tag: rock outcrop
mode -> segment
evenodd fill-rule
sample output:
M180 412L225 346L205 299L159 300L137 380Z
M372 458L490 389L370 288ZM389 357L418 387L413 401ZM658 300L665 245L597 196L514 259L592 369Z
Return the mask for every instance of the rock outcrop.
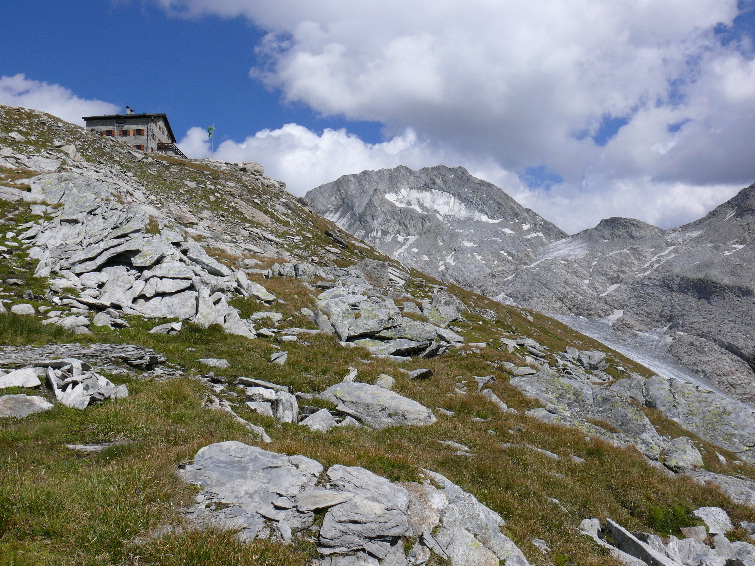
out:
M313 566L325 566L363 564L373 566L424 564L434 554L449 560L455 566L487 565L526 566L530 564L513 542L501 532L502 518L471 495L440 474L425 469L425 483L393 483L363 468L335 465L326 470L315 460L301 456L286 456L237 442L222 442L200 449L192 462L179 471L182 478L201 487L194 506L185 511L186 516L200 526L211 526L238 531L239 539L273 538L288 542L313 528L317 534L318 548L323 558L314 561ZM320 527L315 525L315 512L325 510Z
M228 305L225 292L233 291L249 295L249 281L209 256L201 246L192 239L166 227L155 234L150 233L149 224L158 222L141 208L123 205L115 197L122 188L91 175L71 174L50 174L33 179L31 193L40 202L59 207L52 221L33 225L20 237L31 245L30 255L39 261L35 274L39 276L57 275L64 277L57 285L77 290L81 296L69 299L87 308L99 311L114 310L113 319L124 313L159 318L175 318L192 321L206 327L217 323L232 333L254 338L254 329L251 323L240 318L236 309ZM68 318L50 317L51 322L85 327L89 322L68 322Z
M598 519L585 519L580 526L583 533L591 537L600 545L610 550L612 555L629 566L709 566L746 565L755 564L755 545L742 541L731 542L724 535L734 528L726 512L719 508L706 507L695 510L694 514L704 520L705 526L684 529L690 536L681 539L672 536L665 540L658 536L649 533L631 532L612 520L607 518L603 527Z
M444 308L444 315L433 305L440 301L441 295L435 295L430 303L423 303L421 312L427 322L404 316L393 300L368 283L361 275L341 277L336 285L318 295L318 311L315 321L321 329L337 334L342 342L364 347L376 355L434 357L440 355L450 347L463 342L464 338L446 327L460 316L459 310L450 306Z
M141 485L187 456L172 439L207 435L214 440L178 473L200 487L195 505L183 511L190 522L175 521L165 493L111 490L98 496L137 515L142 501L153 507L135 525L127 524L113 551L92 540L92 550L118 562L182 540L175 528L214 526L238 532L241 540L265 538L284 544L303 538L320 550L311 566L527 565L523 550L533 562L564 563L571 548L588 555L593 546L574 530L581 518L597 514L582 481L589 466L624 456L595 436L620 446L635 446L647 459L630 462L657 480L684 474L676 498L711 499L695 505L719 504L726 493L743 538L752 518L741 505L755 505L755 482L750 480L755 418L749 406L664 374L646 380L642 370L603 346L538 315L454 290L385 256L316 216L255 164L170 160L123 147L115 140L92 135L53 119L0 106L0 329L16 346L0 345L0 409L4 443L26 438L1 458L10 488L0 490L0 551L43 542L54 560L74 545L68 533L44 536L44 506L14 500L27 486L18 481L37 446L57 454L48 474L28 476L52 491L61 468L72 462L117 480L113 485ZM517 246L518 258L505 258L505 265L531 264L562 233L500 194L486 200L486 188L459 169L424 170L420 184L372 195L380 204L403 212L401 228L423 229L416 240L405 237L396 250L409 255L439 240L434 227L456 227L441 268L474 278L455 258L476 258L481 273L502 256L497 244ZM635 222L610 221L587 238L597 245L618 230L627 241L645 242L665 235ZM740 546L725 556L720 538L705 559L748 562ZM663 414L691 432L671 438L658 433ZM110 521L112 514L81 497L81 525L100 512ZM678 334L675 348L704 349L701 336ZM703 508L701 514L714 538L729 527ZM606 489L597 498L643 520ZM583 433L570 435L532 419L575 427ZM539 499L560 514L540 522ZM230 438L323 459L271 452ZM121 475L123 462L138 463L140 474ZM477 474L493 473L495 485L474 484ZM391 481L372 471L404 477L415 481ZM517 506L520 490L536 503ZM716 464L714 449L693 434L722 447ZM273 543L272 552L300 551ZM490 245L474 247L474 238L484 236ZM469 493L448 479L464 478ZM81 560L93 559L88 547L81 550ZM570 437L570 447L557 445L560 437Z
M575 426L620 445L633 445L651 459L660 461L674 471L687 471L702 465L697 448L680 439L664 439L657 433L647 417L635 404L657 410L700 437L737 454L746 461L755 462L755 412L750 405L724 397L708 389L674 378L665 378L657 375L647 379L635 375L616 380L597 371L589 373L580 370L577 362L571 362L569 353L562 355L562 366L559 371L545 369L528 375L512 377L510 383L526 394L540 400L546 406L528 411L531 416L549 422ZM619 432L600 427L595 421L605 421Z
M660 337L653 346L676 358L683 366L740 400L755 402L755 339L751 322L755 314L755 291L752 270L755 258L750 240L755 226L755 185L749 187L696 222L666 231L634 219L612 218L601 221L598 226L569 237L553 225L520 206L498 188L473 177L462 169L439 166L414 172L404 167L349 175L311 190L305 197L314 209L347 230L407 265L498 299L562 318L569 324L573 317L583 317L609 325L633 345L647 331L660 329ZM593 326L599 340L602 326Z

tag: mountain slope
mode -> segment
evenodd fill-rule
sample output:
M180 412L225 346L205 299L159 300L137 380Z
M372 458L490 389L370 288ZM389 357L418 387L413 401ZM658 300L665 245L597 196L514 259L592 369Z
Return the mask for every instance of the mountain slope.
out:
M414 171L404 167L365 172L345 177L310 191L305 197L313 209L357 237L363 239L384 253L422 271L447 281L473 288L492 271L510 273L514 267L530 263L541 246L565 236L563 232L492 185L471 176L465 169L438 166Z
M669 341L669 349L683 364L730 394L751 401L755 401L755 333L752 322L755 312L755 289L753 274L755 254L752 244L755 222L752 205L755 186L751 186L698 221L667 231L625 219L611 219L541 250L534 265L521 269L513 278L495 277L493 287L501 291L499 296L544 312L606 320L626 335L660 328Z
M632 219L612 218L601 221L597 226L571 236L516 204L498 188L469 176L465 171L440 166L415 172L402 168L347 176L312 190L306 197L314 209L403 263L495 298L549 314L586 318L609 325L629 342L636 344L640 335L651 331L658 335L658 347L712 385L740 399L755 401L755 336L751 322L755 316L755 292L753 268L755 256L751 242L755 227L753 208L755 186L748 187L699 221L668 231ZM446 203L459 201L454 214Z
M270 565L399 564L450 564L619 566L607 548L581 532L610 518L634 530L682 537L679 527L698 523L692 511L700 507L724 507L734 524L755 520L755 416L749 407L676 380L650 376L648 370L546 316L492 300L402 266L308 210L253 164L176 160L136 151L45 114L0 106L0 504L0 561L16 564ZM750 548L738 541L726 558Z

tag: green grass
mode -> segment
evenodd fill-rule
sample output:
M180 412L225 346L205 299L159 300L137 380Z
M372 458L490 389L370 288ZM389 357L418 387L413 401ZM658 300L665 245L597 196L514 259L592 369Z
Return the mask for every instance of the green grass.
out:
M0 343L5 345L44 344L59 342L70 342L74 340L74 335L70 332L57 325L43 325L35 316L19 315L8 313L0 316Z
M286 343L290 361L283 367L266 361L276 341L229 336L217 327L202 329L189 324L178 336L150 335L147 330L156 323L133 319L131 328L120 331L98 330L90 338L63 333L62 340L139 343L156 349L191 374L206 371L196 360L202 357L224 357L232 363L228 370L212 370L232 381L241 374L291 385L297 390L316 392L341 379L350 366L359 368L358 380L371 383L382 372L396 377L395 391L427 404L456 412L452 418L438 413L435 426L380 430L338 429L324 435L238 410L243 417L266 427L274 442L264 447L281 453L307 455L325 464L360 465L394 481L418 481L423 467L442 473L498 512L507 520L506 531L536 564L542 554L527 541L542 537L552 549L551 557L566 556L574 564L617 564L584 537L575 536L573 529L584 517L610 517L628 528L668 534L689 522L689 510L704 505L723 506L735 520L754 520L753 510L730 504L715 488L699 486L683 478L672 480L646 464L636 450L616 448L571 429L544 424L519 414L504 414L477 392L472 375L497 375L491 387L507 404L522 411L535 405L507 383L507 374L491 371L489 364L502 353L490 348L471 356L455 350L441 358L400 364L370 358L362 350L341 348L331 336L308 336L309 345ZM208 389L191 377L161 382L113 375L114 382L127 382L132 396L79 411L62 407L21 420L0 422L0 551L20 565L44 555L54 564L190 564L200 560L207 564L305 564L313 549L306 544L290 547L260 542L250 546L236 545L226 533L186 531L152 539L146 536L162 524L181 524L174 512L191 498L193 490L173 473L180 462L190 460L200 447L215 441L235 439L257 445L257 439L223 413L200 408ZM0 316L6 344L15 325L2 323L12 318L24 323L16 343L52 341L60 336L34 337L34 330L48 330L32 317ZM119 441L130 441L97 454L82 454L66 449L64 444ZM397 368L429 367L435 374L429 381L413 381ZM467 445L473 455L460 457L439 440L452 440ZM560 455L556 461L522 445L530 444ZM454 394L459 377L468 381L468 395ZM571 460L572 454L586 460L582 465ZM503 442L518 445L503 449Z
M524 351L506 352L501 339L530 336L555 353L569 346L607 351L612 377L619 378L618 365L645 376L649 372L594 341L545 316L501 304L451 285L448 289L468 304L462 320L455 324L471 342L486 342L484 349L453 349L440 358L399 363L372 358L364 349L341 347L333 336L301 334L298 342L284 343L272 338L249 339L225 334L218 325L204 329L188 323L177 336L148 334L161 321L127 317L131 327L119 330L92 327L93 335L76 335L32 317L0 314L0 344L131 343L155 349L185 376L162 381L133 372L107 376L129 387L130 397L78 411L61 407L23 419L0 420L0 566L41 564L70 565L305 565L316 553L311 540L288 546L266 540L243 546L229 533L186 529L177 510L191 502L196 491L175 474L178 464L191 460L198 449L215 441L238 440L260 446L258 439L225 413L201 408L211 390L195 377L211 372L227 385L224 397L233 402L243 401L243 391L232 384L241 375L288 385L298 392L319 393L357 367L359 381L371 383L383 372L396 378L394 390L434 409L438 420L433 426L384 429L340 428L322 434L260 416L236 404L240 416L266 429L273 441L265 449L315 458L324 465L359 465L394 481L418 481L424 467L445 475L505 518L505 530L535 565L616 566L620 563L575 530L584 517L610 517L629 529L678 535L678 527L694 523L689 511L703 505L722 506L735 521L755 521L755 510L730 503L715 487L701 486L684 477L670 478L647 464L635 449L620 449L573 429L541 423L522 414L540 404L511 386L502 362L524 365ZM224 214L228 225L259 226L213 194L227 185L272 218L278 192L246 181L240 173L219 171L210 165L160 157L138 161L121 145L57 124L55 132L32 129L33 111L0 111L0 132L17 130L29 139L13 147L49 147L53 137L74 141L86 161L106 160L121 172L133 174L154 197L175 199L196 213L205 209ZM284 316L278 327L314 327L299 309L314 309L317 290L295 279L252 277L285 302L267 306L246 298L231 301L245 315L273 309ZM20 285L2 285L3 298L40 305L45 301L22 299L25 292L43 296L47 281L33 278L34 264L22 250L0 264L0 280L20 279ZM690 435L701 449L708 470L755 478L752 466L734 465L735 456L694 437L656 411L645 412L662 435ZM334 226L298 205L284 234L303 237L299 256L305 259L333 243L323 233ZM0 235L31 218L28 206L0 202ZM475 375L495 375L491 390L520 414L504 413L476 391ZM415 300L430 298L439 282L414 270L408 288ZM349 265L364 257L385 258L376 251L350 244L336 263ZM66 443L123 442L100 453L85 454L65 448ZM399 369L432 368L433 378L415 382ZM199 358L225 358L232 364L226 369L203 367ZM245 257L215 249L216 258L230 265ZM267 361L280 348L290 353L284 366ZM444 439L469 446L470 455L457 455ZM545 556L529 541L543 538L552 550ZM10 180L27 178L28 172L1 172ZM556 461L525 445L538 447L559 455ZM316 399L300 403L320 407L330 404ZM467 381L466 394L456 392L461 380ZM275 259L255 255L269 267ZM185 186L185 179L197 183L196 190ZM714 453L722 453L729 463L722 464ZM437 408L455 412L454 416L443 415ZM160 536L166 524L176 528ZM428 566L444 564L434 558Z
M129 559L143 565L178 566L191 566L207 564L219 566L246 566L250 565L269 566L280 566L284 564L300 564L317 556L316 548L310 543L299 542L289 547L263 540L257 540L249 544L243 544L234 538L234 533L209 529L202 532L177 532L151 541L139 548L132 550Z
M176 464L191 458L198 448L214 441L227 439L250 440L247 432L223 413L200 409L205 390L196 380L181 379L163 383L129 383L133 394L126 399L104 403L83 411L57 406L50 411L14 422L3 421L0 431L0 476L4 477L0 490L0 550L5 543L24 546L45 539L58 555L55 563L70 564L85 562L97 556L108 557L99 563L116 563L125 556L127 541L171 519L176 504L187 502L192 490L175 475ZM64 447L69 443L83 444L116 441L129 442L98 453L83 454Z
M680 532L681 528L694 526L703 524L701 520L692 514L693 509L681 504L676 504L669 506L664 506L660 505L652 506L643 510L647 515L645 519L650 526L657 532L664 535L675 535Z

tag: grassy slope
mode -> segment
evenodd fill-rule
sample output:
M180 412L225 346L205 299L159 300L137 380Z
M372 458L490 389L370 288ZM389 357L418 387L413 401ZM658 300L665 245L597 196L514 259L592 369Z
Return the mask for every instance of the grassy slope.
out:
M157 526L179 523L178 509L191 499L194 489L177 479L173 470L207 443L233 439L259 445L255 437L223 413L201 408L210 390L195 377L207 371L197 360L209 356L229 359L231 368L213 371L230 382L242 374L293 386L298 391L315 392L341 380L350 366L358 368L360 381L371 382L382 372L397 378L395 390L430 406L454 411L455 417L436 412L439 422L429 427L382 430L344 429L322 434L239 410L242 417L265 427L274 441L264 448L290 454L303 454L327 464L360 465L393 480L415 480L423 467L442 473L504 516L508 533L534 564L610 565L618 564L575 529L584 517L610 517L630 528L669 534L690 521L689 511L701 505L724 506L735 521L755 520L754 510L732 504L716 489L699 486L684 478L670 479L645 463L634 449L618 449L573 429L547 425L521 415L504 414L477 392L472 375L496 375L492 388L508 405L521 411L538 405L508 384L508 375L497 368L500 361L523 363L522 357L499 348L501 336L530 336L558 352L569 344L585 350L600 346L547 317L502 305L460 289L451 289L472 308L462 325L469 342L487 342L488 348L455 350L439 359L400 363L371 359L365 351L341 348L332 336L306 336L298 343L279 344L273 339L250 340L225 334L218 328L200 329L189 325L179 336L149 335L152 322L130 319L131 327L120 331L97 328L92 336L77 336L27 317L0 314L0 344L36 344L66 342L134 343L154 348L185 373L185 377L163 381L124 374L108 376L117 383L128 383L131 396L80 411L60 407L22 420L0 420L0 565L53 564L303 564L316 553L312 540L288 547L264 541L245 546L236 544L229 534L217 532L178 532L150 538ZM113 157L112 142L84 137L76 143L86 160L115 161L142 181L146 190L185 198L195 212L220 204L211 191L183 191L182 180L189 177L206 186L222 186L229 174L193 163L142 164L123 154ZM274 307L287 317L286 327L307 324L297 310L314 304L313 292L300 282L281 278L262 283L287 303ZM0 297L20 301L25 291L40 296L45 286L30 277L32 265L21 251L0 264L0 279L20 279L17 285L4 285ZM306 258L332 242L322 233L333 226L301 209L289 222L289 234L301 235ZM29 218L29 206L0 202L2 235ZM755 477L748 466L719 464L713 447L700 440L708 469ZM0 124L0 135L10 128L29 136L35 115L21 111ZM66 448L64 444L120 441L131 441L98 454L82 454ZM435 374L429 381L410 381L397 368L431 367ZM37 127L34 142L47 148L55 136L75 135L62 126L56 133ZM411 288L416 297L430 292L433 281L416 273ZM268 363L269 354L281 346L290 352L285 367ZM341 261L346 263L377 252L353 245ZM650 414L667 435L684 434L674 423ZM22 179L33 172L0 170L0 183ZM472 456L457 455L442 440L452 440L470 447ZM239 305L246 313L269 309L246 299ZM644 371L612 352L612 365ZM544 556L529 541L543 538L552 550ZM525 447L526 443L559 454L559 461ZM229 222L244 222L230 207L225 211ZM241 391L228 386L228 398ZM719 449L731 463L736 458ZM268 198L260 187L258 199Z

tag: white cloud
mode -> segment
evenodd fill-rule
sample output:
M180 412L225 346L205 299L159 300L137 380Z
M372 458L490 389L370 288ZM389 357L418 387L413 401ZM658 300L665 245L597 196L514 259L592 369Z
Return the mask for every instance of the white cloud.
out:
M668 228L699 218L715 206L733 196L741 187L737 185L718 185L698 186L682 183L664 183L642 178L631 182L607 180L601 189L585 190L572 184L559 184L547 191L529 190L518 178L491 159L434 146L429 142L419 140L413 131L408 130L384 143L368 144L344 130L326 130L319 134L297 124L286 124L281 129L261 131L239 143L230 140L222 142L215 150L214 159L231 162L256 161L264 165L266 175L286 182L288 190L299 197L317 186L334 180L341 175L404 165L417 169L442 163L452 166L463 165L473 175L496 184L525 206L531 208L566 231L572 233L597 224L601 219L613 216L633 217L658 226ZM210 158L210 145L205 128L193 127L178 144L187 155L194 158Z
M598 190L587 191L568 185L555 187L549 191L525 191L510 193L518 202L534 210L570 234L596 225L601 219L618 216L638 219L663 228L675 227L700 218L716 206L732 197L741 189L741 185L710 185L700 186L677 182L673 183L654 182L650 180L634 179L630 182L622 180L611 181Z
M470 0L462 4L454 0L385 0L379 3L342 0L275 0L152 0L173 14L245 18L268 33L257 49L261 64L250 73L278 91L285 101L303 104L321 114L382 123L387 141L372 145L343 130L316 133L294 123L248 136L243 142L225 141L216 150L217 159L261 161L270 175L285 181L296 195L347 173L402 164L415 168L436 164L463 165L471 172L494 183L567 230L583 229L610 215L632 216L666 227L692 220L755 179L755 65L751 41L722 43L714 30L731 25L737 13L737 0L673 0L633 3L598 0ZM98 104L78 99L63 87L28 81L22 75L1 80L29 86L0 86L0 96L11 96L16 103L38 107L58 101L65 108L74 103ZM564 179L547 190L525 187L516 175L538 166ZM204 129L191 129L180 143L188 155L203 156L210 154ZM611 137L603 133L606 118L622 118L627 123ZM77 110L68 120L91 112ZM20 102L37 95L42 101Z
M47 83L26 78L24 74L18 74L11 76L0 76L0 104L11 106L17 106L36 109L52 114L72 123L83 125L82 116L109 114L115 113L120 110L118 106L103 101L82 99L76 96L72 91L60 85Z
M333 180L340 175L360 172L364 170L394 167L401 164L417 168L437 164L436 160L440 152L419 141L414 131L408 130L386 142L374 144L368 144L344 130L325 129L320 135L298 124L287 124L278 129L261 131L239 143L231 140L224 141L215 149L214 158L230 162L256 161L264 165L266 175L286 182L288 191L300 196L316 186ZM178 145L190 157L210 157L210 144L205 130L197 127L190 129Z
M713 30L731 25L737 13L737 0L670 0L636 3L589 0L558 1L472 0L461 5L456 0L387 0L377 3L328 0L259 2L251 0L156 0L173 13L243 17L269 32L257 51L264 63L251 74L281 91L284 100L305 104L322 114L383 123L388 138L407 144L400 152L388 154L382 144L371 146L344 132L313 133L290 125L263 133L223 151L254 152L297 192L362 168L404 165L460 164L515 193L554 222L571 229L584 228L611 214L630 215L666 226L692 219L754 179L755 73L751 42L723 44ZM565 180L548 191L524 190L511 173L542 165ZM602 121L609 117L622 117L628 122L612 137L600 139Z

